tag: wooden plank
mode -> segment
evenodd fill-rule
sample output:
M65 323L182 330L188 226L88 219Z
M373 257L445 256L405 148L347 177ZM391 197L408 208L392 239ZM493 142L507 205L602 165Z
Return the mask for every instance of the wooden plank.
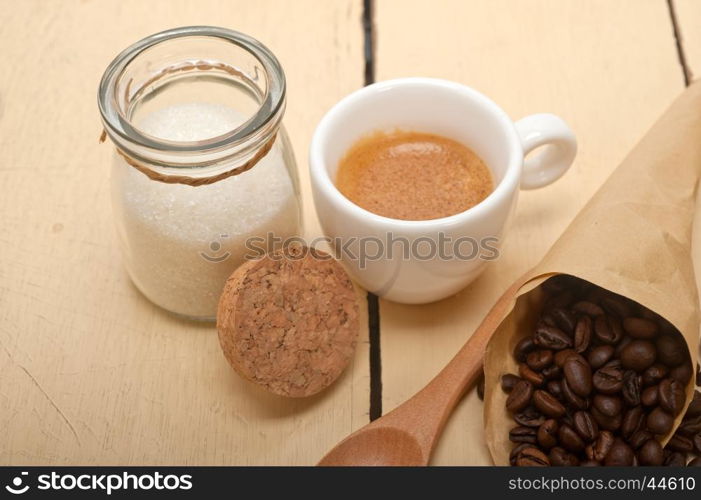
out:
M549 111L566 118L579 139L579 155L570 172L555 184L537 191L522 192L517 213L506 238L500 258L477 281L457 295L439 303L415 307L381 301L380 314L381 323L384 413L392 409L418 390L441 369L466 340L492 304L511 282L537 262L600 184L684 86L665 0L587 1L570 0L490 1L441 0L432 2L385 0L377 3L377 80L406 76L442 77L465 83L489 95L515 119L536 112ZM464 400L449 423L435 455L435 464L484 464L491 463L483 441L482 407L473 390Z
M180 321L156 308L139 295L126 276L117 250L109 206L108 168L111 148L96 142L101 130L96 104L97 84L106 65L123 48L148 34L179 25L210 24L230 27L255 36L276 52L286 70L289 87L286 125L295 148L304 191L307 235L320 233L311 202L306 164L307 148L315 124L333 103L362 84L361 1L306 0L293 2L231 0L190 2L119 0L96 2L31 0L14 4L0 13L0 46L12 69L0 72L0 387L0 464L313 464L338 440L368 421L368 388L367 333L363 330L355 361L334 388L305 400L287 400L267 394L236 376L221 355L214 326Z
M701 3L697 0L672 0L676 17L680 40L681 45L684 53L685 63L690 73L690 79L696 79L701 77Z

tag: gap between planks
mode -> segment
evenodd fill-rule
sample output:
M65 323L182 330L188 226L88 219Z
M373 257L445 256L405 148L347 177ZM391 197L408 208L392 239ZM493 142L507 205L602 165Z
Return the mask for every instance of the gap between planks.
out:
M683 43L683 40L679 25L677 14L675 9L674 0L667 0L667 4L672 26L678 58L682 70L685 86L688 87L692 78L690 69L688 65Z
M375 294L367 292L369 352L370 393L369 410L369 420L373 421L382 416L382 380L381 357L380 320L379 300ZM375 82L375 37L374 14L374 0L363 0L363 7L362 22L364 42L364 82L366 86Z

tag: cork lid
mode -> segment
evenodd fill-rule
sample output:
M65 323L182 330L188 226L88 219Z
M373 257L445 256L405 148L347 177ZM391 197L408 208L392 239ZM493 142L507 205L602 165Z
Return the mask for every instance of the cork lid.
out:
M354 351L359 328L359 311L353 284L341 266L328 254L308 247L292 246L257 259L244 263L228 279L219 302L217 324L220 343L227 360L240 375L276 394L289 397L303 397L312 395L332 384L348 364Z

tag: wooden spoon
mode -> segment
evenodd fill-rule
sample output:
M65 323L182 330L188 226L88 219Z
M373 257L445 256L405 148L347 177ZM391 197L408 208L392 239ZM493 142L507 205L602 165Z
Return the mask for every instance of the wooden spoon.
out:
M338 444L323 457L318 465L324 466L427 466L435 445L452 411L468 387L476 380L482 369L484 351L491 336L505 315L507 308L517 291L526 281L522 278L512 285L500 298L482 323L462 348L442 371L417 394L389 413L353 433Z

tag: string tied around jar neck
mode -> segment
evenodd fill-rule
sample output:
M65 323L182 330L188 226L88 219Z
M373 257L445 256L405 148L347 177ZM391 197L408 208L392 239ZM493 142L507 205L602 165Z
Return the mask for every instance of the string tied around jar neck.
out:
M104 127L99 142L104 142L109 137L125 163L157 182L195 186L209 185L251 170L271 151L279 135L279 128L285 107L285 79L281 66L273 54L258 41L240 32L212 26L190 26L168 30L140 40L120 53L107 68L100 83L98 101ZM242 112L247 108L251 113L250 118L223 134L194 139L170 138L138 129L134 111L146 109L169 109L170 105L198 101L201 96L205 96L204 102Z
M179 175L165 175L157 172L145 164L138 162L118 147L116 147L116 151L125 161L129 165L145 175L152 180L169 184L182 184L195 187L199 186L212 184L233 176L239 175L253 168L261 159L265 157L272 148L278 133L274 133L256 152L248 161L231 169L212 176L202 177L195 177ZM107 136L107 132L103 129L99 139L99 143L105 143Z

